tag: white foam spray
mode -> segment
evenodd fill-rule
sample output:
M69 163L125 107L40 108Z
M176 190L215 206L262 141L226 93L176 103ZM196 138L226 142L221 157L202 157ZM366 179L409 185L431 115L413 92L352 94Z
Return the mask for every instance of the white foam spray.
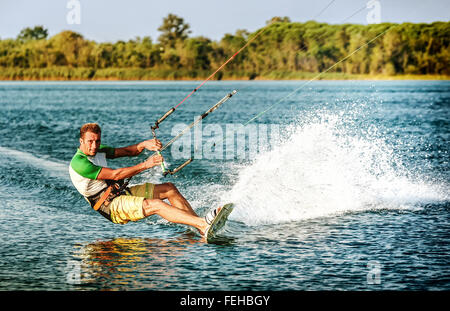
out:
M251 164L240 169L239 178L230 191L222 194L222 202L235 202L236 207L230 218L241 221L249 225L272 224L326 216L348 212L375 209L388 209L417 208L417 204L448 200L448 192L422 181L418 178L411 180L390 146L376 135L365 137L351 133L343 123L342 116L324 113L312 121L290 127L288 138L270 151L258 154ZM375 128L369 130L375 132Z

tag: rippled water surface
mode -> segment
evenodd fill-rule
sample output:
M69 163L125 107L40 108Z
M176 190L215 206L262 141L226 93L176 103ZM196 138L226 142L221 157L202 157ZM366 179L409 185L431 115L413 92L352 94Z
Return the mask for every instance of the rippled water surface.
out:
M214 206L233 201L236 206L217 244L205 244L194 230L184 226L172 224L156 216L126 225L112 224L92 210L71 184L67 167L77 147L79 126L86 122L99 122L103 131L103 143L118 147L151 138L150 125L189 93L198 82L0 82L0 88L0 290L386 290L450 290L449 182L450 81L379 81L313 82L302 87L304 82L254 82L209 82L162 124L158 134L163 144L234 88L237 94L203 121L199 132L187 135L163 153L168 165L172 168L186 160L179 152L189 150L196 160L176 175L164 178L158 167L134 177L132 182L173 182L201 215ZM147 152L136 158L111 160L108 164L114 168L133 165L151 155ZM234 129L243 126L245 135L227 136L227 129ZM245 128L242 124L277 103Z

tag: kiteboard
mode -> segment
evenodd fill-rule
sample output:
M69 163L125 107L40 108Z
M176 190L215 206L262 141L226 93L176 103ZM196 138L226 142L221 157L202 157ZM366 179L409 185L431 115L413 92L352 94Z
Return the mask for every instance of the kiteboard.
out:
M224 226L225 225L229 215L233 211L234 205L233 203L228 203L222 207L216 216L213 220L207 233L206 234L206 242L209 243L214 242L215 238L217 234Z

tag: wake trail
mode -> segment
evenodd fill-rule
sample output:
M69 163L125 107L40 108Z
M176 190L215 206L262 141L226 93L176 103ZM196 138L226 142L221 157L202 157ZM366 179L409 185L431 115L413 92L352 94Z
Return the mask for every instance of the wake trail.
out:
M49 176L54 177L65 180L70 180L68 172L68 163L66 163L52 159L49 159L36 156L31 153L0 146L0 156L6 157L12 160L28 164L29 165L38 169L44 170Z

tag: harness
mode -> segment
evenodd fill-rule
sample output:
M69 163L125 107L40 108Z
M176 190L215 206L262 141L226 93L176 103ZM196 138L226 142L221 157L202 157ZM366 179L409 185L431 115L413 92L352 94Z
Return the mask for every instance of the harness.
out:
M111 202L117 197L121 195L126 195L129 191L128 186L129 180L124 179L117 181L106 181L108 186L95 195L86 198L95 211L97 211L106 218L111 221L110 213L108 207Z

